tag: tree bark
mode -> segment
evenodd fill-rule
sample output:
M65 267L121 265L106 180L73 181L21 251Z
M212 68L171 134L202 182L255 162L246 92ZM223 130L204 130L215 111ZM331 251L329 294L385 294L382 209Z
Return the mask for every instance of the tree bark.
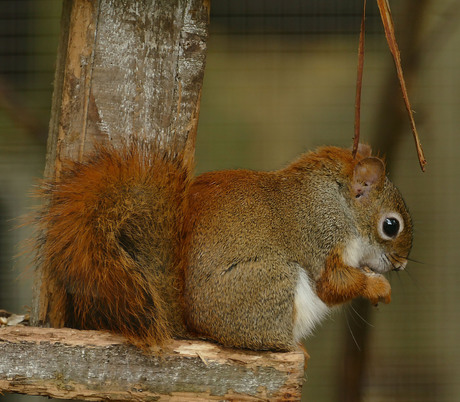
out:
M139 0L135 1L107 0L92 1L84 0L65 0L63 10L60 41L48 145L49 149L46 176L51 177L59 173L60 161L67 158L81 160L84 154L91 148L94 141L118 143L130 136L145 138L159 136L168 144L176 140L184 147L188 139L193 142L196 131L200 97L205 64L207 31L209 15L209 0Z
M110 142L116 146L133 138L157 138L164 147L177 151L186 149L186 161L190 167L193 163L195 141L205 63L209 16L209 0L97 0L65 0L63 6L60 41L56 68L45 174L47 178L59 177L63 160L81 160L92 148L95 142L102 143ZM35 300L31 315L32 325L46 324L48 320L48 295L53 292L46 283L42 283L38 272L35 288Z
M300 401L304 357L302 352L277 353L267 352L253 352L221 347L216 344L198 341L173 341L157 353L146 355L133 346L127 345L122 337L104 332L67 329L50 329L19 326L0 328L0 391L67 399L103 400L170 401L227 400L250 401L273 400Z

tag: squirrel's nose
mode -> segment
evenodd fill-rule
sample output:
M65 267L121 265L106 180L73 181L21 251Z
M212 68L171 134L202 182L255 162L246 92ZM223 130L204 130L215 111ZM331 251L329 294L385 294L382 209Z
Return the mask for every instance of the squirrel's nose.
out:
M394 266L393 271L400 271L404 270L407 264L407 260L403 260L405 261L399 261L395 263L394 262Z

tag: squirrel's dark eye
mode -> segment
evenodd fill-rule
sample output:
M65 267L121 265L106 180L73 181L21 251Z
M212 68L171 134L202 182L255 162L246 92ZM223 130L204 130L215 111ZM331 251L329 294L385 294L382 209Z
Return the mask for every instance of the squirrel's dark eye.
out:
M378 230L380 237L385 240L390 240L394 239L402 232L404 227L404 223L402 218L400 214L396 212L392 212L390 213L386 213L382 215L379 221Z
M399 220L395 218L385 218L382 224L382 229L384 234L392 238L396 236L399 232L400 224L399 225Z

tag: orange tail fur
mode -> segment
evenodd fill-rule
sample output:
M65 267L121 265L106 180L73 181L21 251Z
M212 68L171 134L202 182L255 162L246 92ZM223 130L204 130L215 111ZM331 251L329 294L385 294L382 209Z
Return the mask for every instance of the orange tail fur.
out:
M180 335L184 330L181 293L183 284L179 252L182 223L186 208L184 195L189 182L188 171L184 165L182 155L172 156L157 149L156 145L134 145L120 150L98 146L95 153L82 163L73 162L63 171L59 180L44 183L38 194L48 201L38 215L37 261L41 265L44 285L53 290L49 302L49 319L52 326L62 325L84 329L105 329L125 335L130 342L142 347L160 344L173 335Z

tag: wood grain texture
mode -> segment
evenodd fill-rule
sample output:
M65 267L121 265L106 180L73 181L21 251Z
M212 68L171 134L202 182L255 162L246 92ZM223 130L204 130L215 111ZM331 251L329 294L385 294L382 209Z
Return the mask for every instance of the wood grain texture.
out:
M49 329L17 326L0 328L0 391L24 393L31 395L42 395L65 399L108 400L167 400L171 401L208 400L284 400L291 401L300 400L304 357L301 351L286 353L256 352L225 348L216 344L199 341L173 341L160 351L149 356L126 344L122 337L103 332L66 329Z
M184 148L190 139L193 148L197 125L202 82L204 73L209 13L209 3L204 0L141 0L131 1L109 0L90 1L86 0L66 0L64 4L50 128L48 161L45 174L49 177L59 176L62 159L80 160L92 147L94 141L118 143L131 136L143 138L159 136L166 146L173 141Z

